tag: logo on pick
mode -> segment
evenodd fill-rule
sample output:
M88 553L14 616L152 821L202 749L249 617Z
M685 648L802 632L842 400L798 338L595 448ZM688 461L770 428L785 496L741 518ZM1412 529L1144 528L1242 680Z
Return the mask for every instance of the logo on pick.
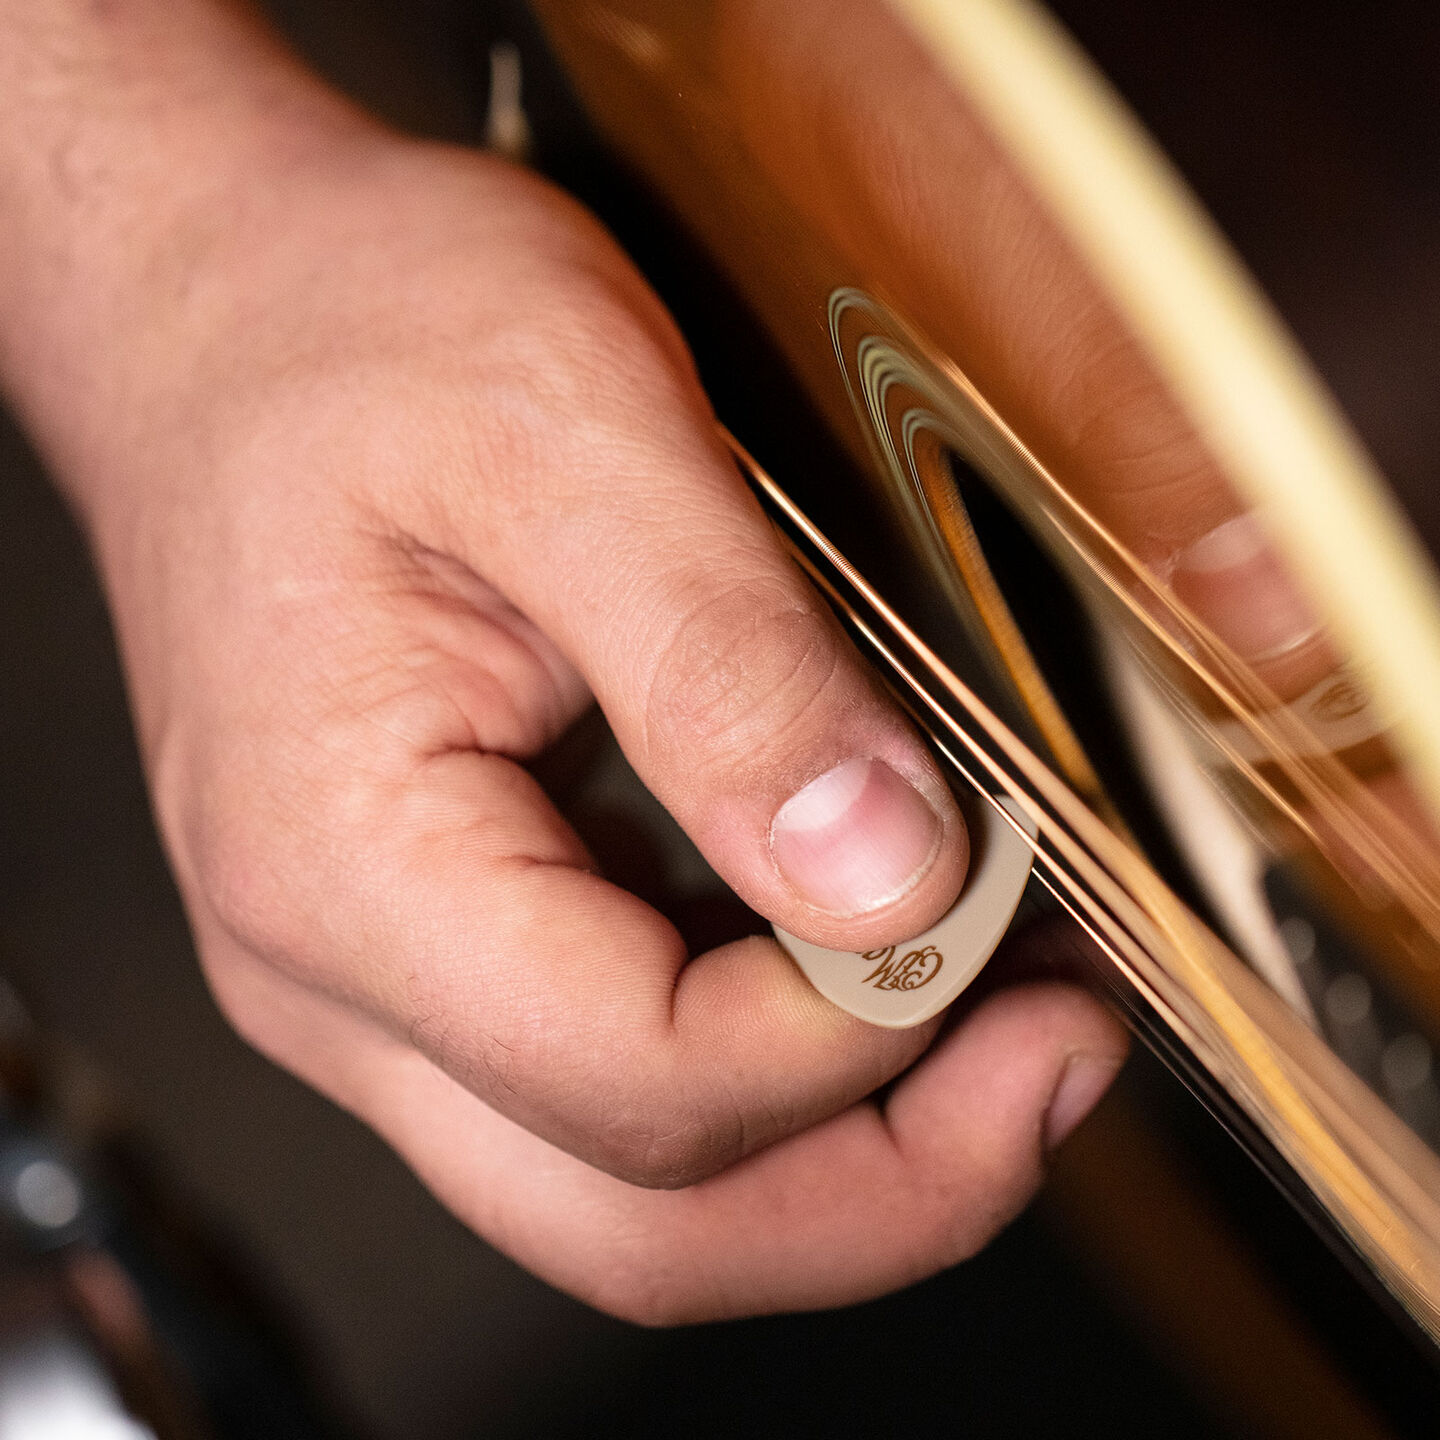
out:
M938 974L943 962L943 955L932 945L900 954L900 947L894 945L863 953L861 958L869 962L876 962L876 968L861 982L883 991L912 991L926 984Z

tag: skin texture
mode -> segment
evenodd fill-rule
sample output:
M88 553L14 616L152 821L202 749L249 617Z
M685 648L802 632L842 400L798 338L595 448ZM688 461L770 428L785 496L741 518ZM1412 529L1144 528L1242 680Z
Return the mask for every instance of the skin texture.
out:
M1042 985L994 997L932 1047L936 1027L895 1035L854 1022L817 997L771 942L754 938L691 958L665 918L609 883L524 767L597 699L639 774L749 905L814 942L860 950L916 934L949 905L965 871L964 829L935 767L783 555L722 453L682 341L655 298L597 224L541 182L487 157L415 143L382 130L304 73L248 15L198 0L0 0L0 381L87 527L112 603L158 817L216 999L250 1042L373 1125L473 1228L554 1282L618 1314L653 1323L847 1302L911 1281L973 1251L1014 1214L1040 1180L1044 1155L1097 1099L1126 1048L1116 1024L1078 992ZM856 756L879 761L924 799L924 864L874 908L811 903L778 863L771 820L803 786ZM875 1214L908 1217L876 1237Z

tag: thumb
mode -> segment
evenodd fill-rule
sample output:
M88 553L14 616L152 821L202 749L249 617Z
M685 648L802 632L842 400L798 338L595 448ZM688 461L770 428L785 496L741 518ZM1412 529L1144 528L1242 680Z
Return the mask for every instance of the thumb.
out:
M572 308L563 319L572 332L562 350L586 381L565 386L566 414L527 416L524 447L505 443L516 430L490 431L478 439L486 524L456 523L454 544L557 644L586 679L638 774L683 826L716 870L750 906L804 938L839 948L864 949L921 932L950 905L964 876L964 823L931 756L788 556L734 467L695 379L649 331L612 314L599 321ZM558 389L527 389L531 407Z

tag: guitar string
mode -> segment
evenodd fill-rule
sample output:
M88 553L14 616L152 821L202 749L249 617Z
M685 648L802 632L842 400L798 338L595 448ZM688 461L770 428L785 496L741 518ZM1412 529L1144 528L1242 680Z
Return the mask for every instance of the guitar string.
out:
M1407 1149L1387 1132L1398 1123L1367 1090L1368 1105L1353 1095L1354 1079L1267 987L1184 907L1142 858L1127 849L988 709L938 658L744 450L727 434L737 461L793 554L856 632L970 756L1028 811L1068 864L1048 854L1043 863L1065 893L1056 897L1072 915L1077 905L1089 915L1076 916L1154 1015L1246 1113L1380 1274L1434 1333L1440 1333L1440 1314L1432 1297L1440 1291L1439 1219L1434 1198L1434 1156L1412 1156L1408 1166L1395 1158ZM972 734L901 661L895 648L904 649L985 738ZM818 565L786 527L790 526L819 557ZM956 769L974 783L970 766L957 763ZM877 628L896 638L896 648L886 644ZM1370 1111L1358 1126L1352 1108ZM1002 753L1003 761L988 753L986 740ZM860 606L840 592L843 584Z

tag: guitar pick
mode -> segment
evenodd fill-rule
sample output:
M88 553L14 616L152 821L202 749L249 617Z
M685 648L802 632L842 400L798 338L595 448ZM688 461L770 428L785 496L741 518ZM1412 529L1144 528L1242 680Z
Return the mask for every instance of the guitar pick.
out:
M807 942L777 927L772 927L777 940L819 992L836 1005L866 1022L889 1028L908 1028L925 1022L954 1001L978 974L1004 935L1018 907L1030 874L1033 852L1028 840L1037 834L1034 824L1010 797L984 797L973 792L959 797L971 840L970 867L957 902L933 928L903 943L860 952L830 950Z

